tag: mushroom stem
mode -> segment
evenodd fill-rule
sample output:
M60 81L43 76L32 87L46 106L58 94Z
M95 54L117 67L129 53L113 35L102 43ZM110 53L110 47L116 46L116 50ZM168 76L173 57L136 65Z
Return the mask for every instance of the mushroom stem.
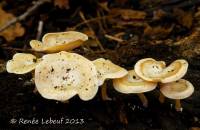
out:
M161 93L160 92L159 99L160 103L164 103L165 100L165 96Z
M108 96L107 91L107 84L105 82L101 87L101 97L103 101L109 100L113 100Z
M181 113L182 109L180 99L176 99L175 102L175 107L176 111L180 111Z
M148 107L148 101L146 97L143 93L139 93L137 94L143 104L144 107Z

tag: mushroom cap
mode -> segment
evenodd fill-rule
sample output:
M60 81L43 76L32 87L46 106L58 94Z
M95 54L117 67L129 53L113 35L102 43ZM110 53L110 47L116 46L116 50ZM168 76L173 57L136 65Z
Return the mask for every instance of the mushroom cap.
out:
M149 58L145 58L140 60L135 64L134 69L135 71L138 76L147 81L154 82L158 82L160 79L160 73L162 72L166 65L164 61L156 61L155 59Z
M166 97L170 98L171 99L184 99L190 96L191 96L194 91L194 88L192 84L188 81L184 79L180 79L180 80L169 83L161 84L160 88L161 86L161 89L160 90L162 94Z
M71 50L80 46L84 41L88 40L88 36L80 32L72 31L67 31L67 32L49 33L45 34L42 39L42 42L36 40L32 40L30 41L30 45L34 50L39 51L51 53L56 52L62 51L66 51Z
M120 78L128 74L128 71L125 69L113 63L109 60L107 60L103 58L100 58L93 61L93 62L95 66L97 71L97 75L99 82L99 86L103 84L106 78L107 79L111 79Z
M145 81L138 76L137 75L134 70L130 70L129 72L128 70L128 75L125 76L121 78L115 79L113 81L113 85L116 91L117 90L119 92L128 94L131 93L141 93L151 91L155 89L157 85L157 83L153 82L151 82Z
M34 55L25 53L16 53L13 57L13 59L8 61L6 65L7 72L11 73L20 74L24 74L29 72L35 69L36 65L39 63L39 59L38 61L37 59Z
M162 61L157 61L151 58L144 58L146 59L139 60L135 65L135 71L138 76L145 80L153 82L157 82L166 83L175 81L180 79L186 74L188 67L188 63L186 60L180 59L173 62L168 66L166 67L165 63Z
M35 73L35 83L39 93L45 98L50 99L61 101L65 101L71 98L76 95L78 95L81 99L86 101L92 99L96 94L98 89L98 85L97 72L95 67L93 63L87 59L80 55L73 53L66 52L62 51L62 52L51 54L44 55L42 58L43 60L41 63L36 66Z
M173 62L167 67L162 71L161 76L162 77L161 82L163 83L167 83L179 80L180 79L186 74L188 67L188 62L186 60L180 59L181 60L177 60Z
M44 46L42 42L37 40L31 40L30 43L31 48L35 50L36 51L40 52L41 50L41 52L44 51Z

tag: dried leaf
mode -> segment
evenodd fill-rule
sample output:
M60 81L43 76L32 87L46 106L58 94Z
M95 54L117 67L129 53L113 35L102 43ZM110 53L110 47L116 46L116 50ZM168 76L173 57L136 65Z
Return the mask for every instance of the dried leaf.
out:
M178 8L174 9L174 11L173 11L176 18L179 23L180 24L184 26L184 27L191 28L192 26L193 21L193 17L192 12L186 12L180 9L176 9Z
M142 11L128 9L124 9L114 8L115 9L111 9L110 13L114 15L118 14L123 20L144 20L146 16L146 12Z
M5 72L6 72L6 62L5 61L0 59L0 73Z
M23 36L25 32L25 30L21 25L20 23L17 23L13 25L1 32L0 31L0 36L3 36L7 41L11 41L15 39L17 37ZM10 13L5 12L1 7L0 9L0 27L4 26L4 25L12 19L16 17Z
M154 11L153 14L153 20L159 20L165 16L166 16L166 12L161 9Z
M198 56L200 55L200 46L199 42L200 30L196 30L193 32L188 36L181 39L174 43L175 46L178 46L178 51L177 55L178 54L185 57L189 58L193 57Z
M104 2L99 2L99 4L105 11L109 12L108 1L102 1Z
M148 25L147 26L144 30L144 35L149 36L153 39L161 38L165 38L168 34L169 35L172 30L173 30L174 26L174 25L169 26L171 27L166 27L160 26L152 27Z
M115 0L115 2L117 5L124 6L128 3L129 0Z
M88 28L85 28L81 31L89 37L94 38L95 38L95 34L94 31Z
M54 0L54 6L57 6L61 9L69 9L70 8L69 5L69 0Z

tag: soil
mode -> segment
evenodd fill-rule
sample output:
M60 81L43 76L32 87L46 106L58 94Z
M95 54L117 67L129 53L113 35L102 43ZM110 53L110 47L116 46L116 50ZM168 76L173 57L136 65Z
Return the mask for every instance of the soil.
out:
M11 129L15 130L19 129L36 130L53 130L57 129L62 130L189 130L187 129L195 130L194 127L200 130L200 89L199 85L200 81L200 58L196 55L189 58L179 54L180 52L179 47L175 47L163 44L153 45L149 43L149 39L140 39L137 44L128 44L120 45L119 43L108 41L105 37L101 38L101 33L98 36L106 51L105 52L97 51L93 52L84 50L79 48L74 50L76 52L92 60L102 57L107 58L119 65L128 69L133 69L134 64L141 58L150 57L160 60L164 60L168 64L177 59L182 58L187 59L189 63L189 70L184 78L188 80L195 86L195 93L190 97L181 101L183 108L183 112L177 112L174 108L174 100L166 99L163 105L158 101L159 89L146 93L145 94L149 101L149 105L147 108L142 106L142 104L137 96L133 94L127 95L116 92L113 88L111 79L107 81L108 94L112 99L112 101L102 101L100 91L93 100L85 102L80 100L78 96L74 97L67 103L44 99L41 95L34 91L35 85L30 82L32 78L32 74L17 75L4 72L0 74L0 129ZM80 19L76 18L76 17L69 20L65 17L63 18L64 15L71 15L80 5L83 9L84 13L89 14L88 16L93 16L92 10L96 10L91 7L88 10L83 1L78 1L76 2L71 2L70 9L66 11L55 7L51 4L45 4L37 10L32 15L21 23L26 27L31 29L26 29L26 35L8 44L15 48L22 48L25 44L18 44L22 42L26 44L30 39L33 39L37 31L37 23L38 19L42 19L46 22L42 34L55 31L63 31L66 26L70 26L78 24ZM29 2L20 1L15 3L11 0L9 0L5 8L11 12L19 15L30 6ZM12 58L13 54L21 51L12 50L8 50L1 48L1 59L7 60ZM129 29L128 27L124 29L125 31L125 37L132 33L139 35L143 35L137 28ZM176 34L182 37L189 36L190 34L196 27L195 25L192 29L188 29L183 33L178 33ZM120 115L127 118L128 122L126 125L120 120ZM191 10L197 7L197 5L190 5L187 9ZM44 122L53 119L58 121L56 122ZM148 11L146 6L142 6L143 10ZM168 38L176 37L173 33ZM152 7L159 7L156 3L154 6L152 2ZM91 0L87 0L87 4L91 4ZM7 44L3 39L1 44ZM120 6L114 2L113 6ZM13 7L18 7L20 5L17 11ZM165 8L173 7L168 5ZM111 29L112 33L116 31ZM58 122L63 119L62 123Z

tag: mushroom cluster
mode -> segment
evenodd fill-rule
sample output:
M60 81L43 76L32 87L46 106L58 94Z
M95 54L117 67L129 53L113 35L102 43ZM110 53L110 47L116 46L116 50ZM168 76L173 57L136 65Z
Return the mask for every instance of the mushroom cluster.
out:
M88 36L82 33L73 31L67 31L69 32L50 33L43 35L42 42L35 40L31 40L30 45L36 52L41 52L52 53L50 54L46 54L39 58L31 54L23 53L18 53L13 56L13 59L7 62L6 68L9 73L22 74L30 72L34 72L34 79L36 87L41 96L45 98L60 101L66 101L77 95L81 98L80 99L85 101L93 99L97 93L99 86L102 86L101 91L102 99L106 100L110 99L107 94L106 79L112 79L114 88L117 91L126 94L130 94L134 93L138 95L144 106L148 107L148 101L144 94L146 92L152 91L159 85L160 93L159 101L163 104L165 97L176 100L176 111L182 111L180 100L189 97L194 91L193 85L188 81L181 78L186 74L188 67L188 62L183 59L176 60L166 67L165 61L157 61L151 58L145 58L138 61L135 65L133 70L127 70L113 63L109 59L99 58L93 61L92 61L76 53L66 52L80 46L83 42L87 40Z
M134 70L129 71L128 75L119 79L114 79L113 81L113 85L116 90L122 93L135 93L139 94L139 96L144 106L148 106L147 105L148 102L146 97L141 93L145 92L150 91L156 88L157 84L159 84L161 94L160 95L159 100L162 104L164 101L164 97L167 97L171 99L175 99L176 101L175 107L177 111L181 111L182 110L180 100L188 97L191 96L194 91L194 88L192 84L188 81L184 79L180 79L186 74L188 67L188 63L187 61L182 59L178 60L176 60L169 65L167 67L164 61L156 61L155 59L149 58L145 58L140 60L135 64L134 69Z
M94 98L97 92L99 87L103 84L105 79L120 78L126 75L128 72L124 69L108 60L101 58L94 61L91 61L80 55L79 54L62 51L58 53L47 54L42 57L37 59L34 55L30 54L22 53L18 53L13 56L13 59L7 62L7 71L10 73L20 74L24 74L30 72L34 70L34 76L36 88L41 95L43 97L47 99L51 99L59 101L66 101L73 97L77 95L84 101L90 100Z

